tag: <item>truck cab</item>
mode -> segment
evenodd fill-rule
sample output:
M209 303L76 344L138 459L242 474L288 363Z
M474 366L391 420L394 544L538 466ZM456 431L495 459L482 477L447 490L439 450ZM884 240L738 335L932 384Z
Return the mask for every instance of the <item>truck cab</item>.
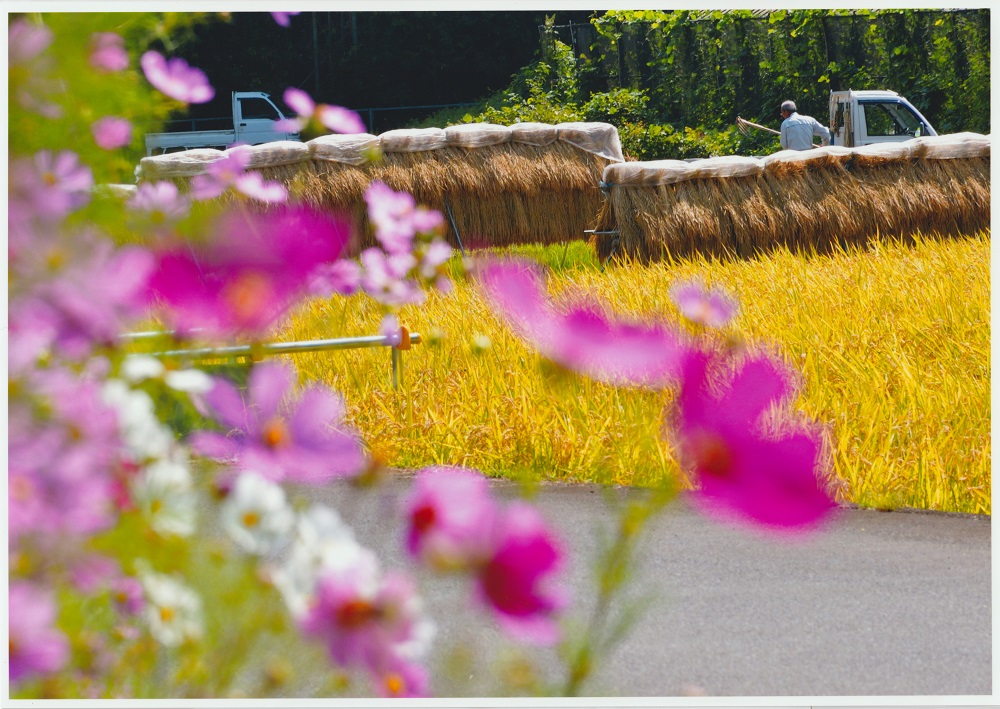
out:
M848 147L856 147L877 143L902 142L916 137L937 134L930 122L905 98L893 91L883 90L870 90L854 91L831 91L830 100L830 129L833 144Z
M253 145L283 139L297 139L299 135L275 130L275 122L286 118L265 92L232 92L232 113L237 141Z
M300 133L277 129L276 122L286 118L271 99L269 94L262 92L232 92L231 127L221 130L198 130L164 133L150 133L145 136L146 156L196 148L213 148L224 149L235 143L243 143L253 145L276 141L291 140L300 141ZM204 119L205 122L216 122L220 119Z

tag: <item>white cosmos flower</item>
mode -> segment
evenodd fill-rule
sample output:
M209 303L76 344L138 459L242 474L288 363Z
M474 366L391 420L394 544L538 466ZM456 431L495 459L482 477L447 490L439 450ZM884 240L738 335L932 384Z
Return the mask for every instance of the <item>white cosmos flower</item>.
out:
M251 471L241 473L221 509L223 526L237 544L252 554L263 554L283 546L288 542L295 521L294 513L289 505L282 487Z
M133 500L148 519L151 527L160 534L171 534L181 536L189 536L195 531L195 505L196 501L190 471L184 463L168 459L161 459L145 467L132 487Z
M136 461L142 461L152 458L168 458L175 447L176 442L173 433L159 421L155 414L153 401L145 392L131 389L123 380L109 379L102 388L102 397L105 403L114 408L118 415L119 426L124 440L131 454Z
M334 510L318 503L300 514L296 522L294 540L285 562L274 574L274 582L284 599L293 616L299 618L307 613L319 576L329 574L348 574L361 580L362 585L373 595L378 587L378 565L376 556L357 542L350 528L346 526Z
M168 646L177 646L188 640L199 640L203 631L202 604L200 598L191 588L169 576L146 569L140 572L140 579L144 589L147 603L144 614L153 636L162 644Z
M196 369L174 370L168 368L157 358L147 355L128 355L122 363L122 375L129 381L133 383L153 378L163 380L169 387L178 391L195 394L202 394L208 392L213 386L212 378L206 372Z

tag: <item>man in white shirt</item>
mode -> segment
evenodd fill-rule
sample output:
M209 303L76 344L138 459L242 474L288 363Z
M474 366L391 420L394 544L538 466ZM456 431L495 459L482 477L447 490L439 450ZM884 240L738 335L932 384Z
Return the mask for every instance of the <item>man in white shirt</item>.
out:
M796 104L792 101L786 101L781 104L780 110L783 120L780 129L780 143L783 149L798 150L807 150L814 147L812 139L814 135L819 136L823 146L830 145L830 131L813 117L802 115L796 112Z

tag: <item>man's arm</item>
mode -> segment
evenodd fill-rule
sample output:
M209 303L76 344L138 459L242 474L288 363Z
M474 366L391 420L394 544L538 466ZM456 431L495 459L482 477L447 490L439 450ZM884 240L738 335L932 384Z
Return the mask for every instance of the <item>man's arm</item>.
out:
M830 144L831 135L829 129L813 118L813 135L818 135L821 139L821 143L825 146Z
M788 145L787 128L787 120L782 122L780 129L780 134L779 138L780 144L783 149L787 149Z

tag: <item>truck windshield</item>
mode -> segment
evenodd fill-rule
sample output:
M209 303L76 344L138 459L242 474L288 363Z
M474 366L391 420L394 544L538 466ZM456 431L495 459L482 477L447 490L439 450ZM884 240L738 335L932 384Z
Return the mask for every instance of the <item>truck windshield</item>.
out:
M922 123L909 108L896 102L862 102L868 136L884 136L913 135Z
M280 118L275 107L265 100L261 98L245 98L240 100L241 111L243 119L258 119L279 120Z

